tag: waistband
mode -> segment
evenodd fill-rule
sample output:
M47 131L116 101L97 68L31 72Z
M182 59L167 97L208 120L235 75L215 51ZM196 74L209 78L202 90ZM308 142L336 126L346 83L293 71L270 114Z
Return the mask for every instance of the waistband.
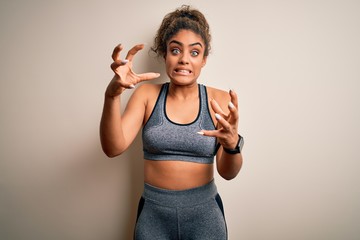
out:
M143 198L164 206L175 207L180 207L191 206L203 203L209 201L209 199L214 198L217 194L217 188L213 179L211 182L202 186L194 188L183 190L169 190L156 187L149 184L145 183L144 187Z

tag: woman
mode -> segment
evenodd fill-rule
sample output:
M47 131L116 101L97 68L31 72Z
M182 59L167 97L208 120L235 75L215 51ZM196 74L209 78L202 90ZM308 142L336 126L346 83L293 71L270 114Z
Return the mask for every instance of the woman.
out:
M127 89L133 89L138 83L160 77L158 73L135 74L132 69L133 58L139 50L143 49L143 45L135 45L128 53L125 59L120 58L120 53L123 48L120 44L115 48L112 57L114 61L111 66L115 75L106 89L104 107L100 127L101 142L104 152L110 157L115 157L125 151L135 138L141 127L143 127L144 175L144 192L140 200L137 221L135 228L135 239L214 239L218 240L227 239L227 231L222 203L214 182L214 158L216 154L216 167L220 175L227 180L234 179L242 167L242 156L240 152L243 141L238 132L238 106L236 93L232 91L227 92L197 83L202 68L206 63L210 48L210 33L208 24L202 13L187 6L182 7L166 15L157 33L152 50L165 61L166 72L170 81L164 84L143 84L136 89L130 98L123 114L119 112L121 101L121 93Z

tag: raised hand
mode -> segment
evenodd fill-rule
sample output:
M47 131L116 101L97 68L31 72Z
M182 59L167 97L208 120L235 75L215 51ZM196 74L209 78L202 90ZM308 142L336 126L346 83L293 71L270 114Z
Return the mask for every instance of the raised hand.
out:
M136 45L128 51L126 58L123 61L120 56L120 52L122 51L123 47L120 43L114 50L112 56L113 61L114 61L111 65L111 69L114 71L115 75L109 84L106 91L106 96L114 97L120 95L125 89L129 89L134 88L136 84L143 81L150 80L154 79L160 76L160 74L151 72L139 74L136 74L132 69L133 63L133 59L136 53L144 48L143 44Z
M224 148L233 149L235 148L238 141L238 102L236 93L230 89L229 93L231 100L228 105L228 110L229 108L230 113L226 115L225 113L218 103L213 99L210 101L212 109L214 110L217 121L217 130L203 130L198 133L207 136L217 137L218 141Z

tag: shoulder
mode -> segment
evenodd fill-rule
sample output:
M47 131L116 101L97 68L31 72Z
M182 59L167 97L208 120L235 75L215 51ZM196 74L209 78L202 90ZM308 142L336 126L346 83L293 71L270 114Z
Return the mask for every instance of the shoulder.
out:
M131 97L139 100L146 104L150 102L156 101L157 98L163 85L163 84L143 83L137 87Z
M227 105L231 99L229 94L230 93L223 90L216 88L208 86L206 86L208 96L209 100L213 99L217 101L221 106L227 106Z
M137 87L133 95L135 98L139 98L141 103L144 108L144 118L143 122L146 123L149 118L154 108L159 95L162 87L165 84L143 83Z
M140 85L135 91L136 92L142 95L142 96L146 96L146 97L151 99L153 97L157 97L160 92L161 89L164 84L162 83L158 84L150 83L144 83Z
M140 85L138 85L133 94L135 95L139 95L143 97L150 97L154 94L158 94L163 84L156 84L148 83L144 83Z

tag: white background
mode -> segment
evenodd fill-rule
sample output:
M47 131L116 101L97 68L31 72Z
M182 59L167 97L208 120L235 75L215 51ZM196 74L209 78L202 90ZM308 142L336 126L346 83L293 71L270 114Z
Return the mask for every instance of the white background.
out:
M360 235L360 192L359 185L360 151L359 147L360 119L360 2L348 0L269 1L263 0L199 1L88 1L2 0L0 6L0 238L4 240L42 239L91 240L131 239L138 200L142 190L142 144L139 136L130 149L120 157L109 159L101 152L98 132L105 88L113 75L110 69L112 48L121 42L126 50L136 43L147 43L146 49L137 56L135 65L138 72L155 71L163 73L160 82L168 81L160 62L147 54L155 33L164 15L185 3L198 7L206 16L212 29L213 50L198 82L227 90L232 87L239 95L240 117L239 131L245 138L243 169L237 178L228 182L216 175L216 181L224 202L230 239L265 240L320 240L357 239ZM123 96L124 104L132 92L126 91Z

